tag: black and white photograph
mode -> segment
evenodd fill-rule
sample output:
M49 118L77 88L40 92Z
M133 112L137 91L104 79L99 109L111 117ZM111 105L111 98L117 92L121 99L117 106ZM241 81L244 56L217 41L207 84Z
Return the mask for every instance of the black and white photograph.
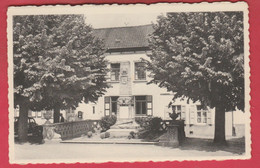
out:
M208 160L249 159L251 150L250 119L250 84L248 16L248 4L241 2L233 3L221 2L216 3L173 3L113 5L93 5L71 6L67 5L8 7L8 60L9 104L9 163L25 164L32 163L89 163L114 162Z

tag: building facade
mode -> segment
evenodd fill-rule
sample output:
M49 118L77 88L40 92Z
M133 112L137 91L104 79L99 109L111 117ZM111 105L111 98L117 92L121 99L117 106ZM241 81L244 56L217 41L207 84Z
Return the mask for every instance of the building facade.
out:
M145 65L142 61L142 59L149 59L147 54L149 54L148 37L153 30L152 25L146 25L142 26L126 27L111 28L95 29L94 34L99 38L104 40L107 49L106 56L107 61L109 62L108 67L110 70L108 73L108 80L110 87L107 91L104 96L100 97L96 103L82 104L76 109L75 113L83 112L83 119L99 119L104 116L111 115L116 115L118 119L132 118L149 116L160 117L164 120L170 120L169 114L174 110L181 113L180 118L185 120L185 128L187 136L213 136L215 119L215 109L203 108L199 102L189 103L185 100L176 100L172 103L173 93L169 92L164 88L161 88L154 84L147 84L151 79L148 72L145 69ZM227 136L231 136L235 134L243 135L244 130L243 123L244 113L240 111L233 112L226 112L226 132ZM171 106L168 105L172 102Z

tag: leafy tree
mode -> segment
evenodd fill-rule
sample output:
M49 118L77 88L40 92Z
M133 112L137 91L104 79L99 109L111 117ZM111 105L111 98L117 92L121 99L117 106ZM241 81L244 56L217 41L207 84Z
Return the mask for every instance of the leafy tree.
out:
M225 112L228 111L238 109L244 110L244 76L243 59L244 55L243 26L243 12L198 12L196 13L169 13L165 16L159 16L157 22L154 26L155 31L151 35L149 39L151 50L151 54L149 55L150 61L147 61L149 71L151 71L152 83L158 84L160 87L164 87L175 93L174 98L186 98L193 101L200 101L204 106L208 106L215 109L215 131L214 142L219 143L225 143Z
M27 135L27 125L28 109L35 110L54 109L54 122L59 122L60 109L76 108L83 99L85 102L97 100L103 93L107 87L105 78L106 72L106 62L104 58L103 42L92 35L92 28L84 23L84 16L80 15L31 15L29 16L14 16L13 21L14 30L13 34L14 72L14 100L15 106L19 105L20 110L20 114L18 134L20 140L26 141Z

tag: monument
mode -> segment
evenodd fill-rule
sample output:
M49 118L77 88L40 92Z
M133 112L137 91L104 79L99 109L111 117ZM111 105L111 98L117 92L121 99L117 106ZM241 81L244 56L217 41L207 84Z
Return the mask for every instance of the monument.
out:
M120 95L118 99L117 100L117 114L116 112L117 118L117 122L112 126L110 128L107 132L109 132L111 138L125 138L129 136L131 131L132 132L137 133L140 127L135 121L134 101L134 97L132 95L131 79L130 72L130 62L121 62L120 65L121 66L120 71L120 84L119 91Z

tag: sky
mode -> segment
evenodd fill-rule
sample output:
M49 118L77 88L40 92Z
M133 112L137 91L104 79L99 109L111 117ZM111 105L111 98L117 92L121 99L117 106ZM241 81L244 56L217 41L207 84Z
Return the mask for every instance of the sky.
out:
M128 14L124 13L120 14L110 13L112 14L85 14L86 19L86 23L92 25L93 28L99 28L118 27L133 26L150 24L152 23L156 23L157 16L163 14L161 13L148 13L140 15L141 14L136 13L132 13Z

